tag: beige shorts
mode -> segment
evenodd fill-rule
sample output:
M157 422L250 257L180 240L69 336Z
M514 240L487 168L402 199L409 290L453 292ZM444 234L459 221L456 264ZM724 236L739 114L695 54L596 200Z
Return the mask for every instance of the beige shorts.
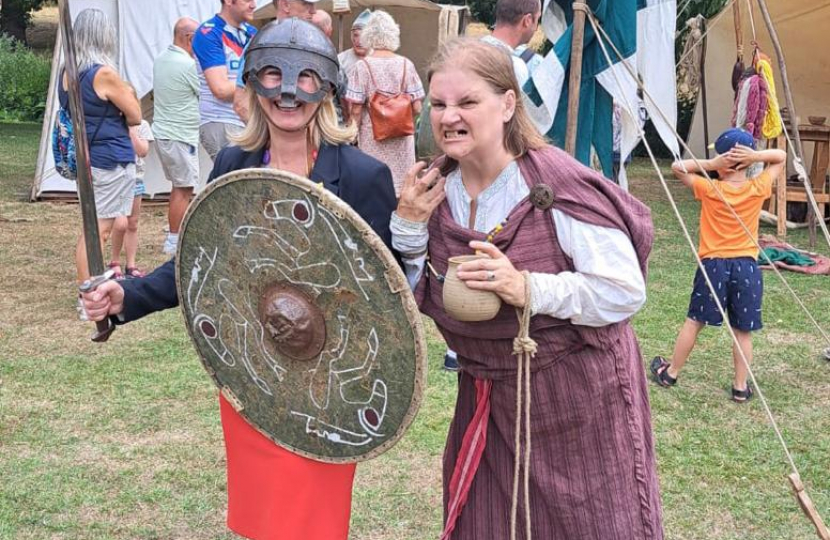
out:
M155 141L158 156L165 176L172 184L174 188L195 188L199 182L199 164L198 149L192 145L179 141L163 139L159 139Z
M92 167L93 188L97 217L101 219L110 219L122 216L130 216L132 209L136 179L134 163L123 166L119 165L115 169L109 170Z
M214 162L220 150L229 144L229 136L240 132L243 128L237 125L217 122L210 122L200 126L200 142Z

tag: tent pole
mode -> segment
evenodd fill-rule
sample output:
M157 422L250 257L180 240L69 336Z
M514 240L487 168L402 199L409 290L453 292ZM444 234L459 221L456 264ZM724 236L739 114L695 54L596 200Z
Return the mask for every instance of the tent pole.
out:
M342 52L344 47L343 26L343 14L339 12L338 17L338 52Z
M704 140L705 158L710 160L710 151L709 146L710 142L710 138L708 118L707 92L706 85L706 59L707 47L706 47L708 38L705 34L706 26L708 22L704 18L704 34L701 46L701 93L703 120L703 130Z
M765 0L758 0L758 4L763 17L776 53L781 74L781 78L789 112L789 118L790 128L796 147L797 154L801 159L804 156L803 147L797 125L798 119L787 74L787 69L783 51L775 28L773 23ZM808 204L808 214L809 234L810 248L814 247L816 242L816 217L812 204ZM809 199L811 199L812 187L808 178L803 180L807 193Z
M583 1L574 0L573 5L574 16L570 60L570 69L565 149L571 156L575 156L579 109L583 52L585 22L586 14L589 8Z
M63 46L60 28L58 28L52 58L52 66L50 74L49 90L47 96L43 125L41 132L41 139L35 176L30 196L30 202L35 202L38 198L41 185L46 172L47 153L51 151L51 133L54 121L50 122L51 118L51 112L55 109L54 102L56 98L56 94L53 90L59 75L59 68L61 56L60 52Z

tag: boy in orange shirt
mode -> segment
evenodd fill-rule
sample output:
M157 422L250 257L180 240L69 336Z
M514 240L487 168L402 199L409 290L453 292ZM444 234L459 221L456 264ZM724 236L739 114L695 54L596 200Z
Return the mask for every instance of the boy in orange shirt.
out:
M675 162L672 167L674 175L693 190L695 198L701 202L699 254L707 275L718 294L718 298L729 318L729 323L748 362L752 359L751 332L762 329L761 311L763 288L762 275L757 263L758 251L756 244L759 226L759 217L763 202L770 197L773 180L779 175L786 163L786 152L776 149L755 151L753 137L744 130L733 128L721 133L714 145L719 156L711 160L700 160L700 166L693 160ZM723 322L721 314L699 267L695 279L687 317L677 339L670 363L660 355L652 360L650 368L656 382L665 387L673 386L695 344L698 334L705 325L720 326ZM731 394L733 402L745 402L752 397L753 391L747 380L747 369L733 344L734 377ZM757 178L747 179L746 168L754 162L763 162L767 167ZM719 181L711 182L697 173L703 170L718 172ZM731 207L750 232L751 238L732 212Z

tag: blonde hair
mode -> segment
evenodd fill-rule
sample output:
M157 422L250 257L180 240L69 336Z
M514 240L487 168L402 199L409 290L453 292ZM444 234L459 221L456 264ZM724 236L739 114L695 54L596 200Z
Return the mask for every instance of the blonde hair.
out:
M357 138L357 129L353 121L344 126L340 124L334 102L333 93L329 92L321 102L308 125L310 144L317 149L323 141L332 145L351 144ZM259 103L257 95L249 83L246 88L249 105L250 117L244 129L238 135L234 135L229 138L233 143L250 152L261 150L268 144L270 136L268 127L269 122Z
M451 40L442 47L433 59L428 70L428 82L438 72L452 69L469 71L485 81L492 91L501 96L512 89L516 97L515 114L505 123L503 142L506 149L517 158L523 155L529 150L539 149L549 144L546 138L537 130L525 108L522 98L522 93L514 73L512 57L504 49L484 42L478 39L462 37ZM447 160L447 164L441 168L445 171L455 168L454 160Z
M376 50L397 51L400 46L400 28L391 15L383 10L377 10L372 13L362 31L360 38L360 43L364 47Z

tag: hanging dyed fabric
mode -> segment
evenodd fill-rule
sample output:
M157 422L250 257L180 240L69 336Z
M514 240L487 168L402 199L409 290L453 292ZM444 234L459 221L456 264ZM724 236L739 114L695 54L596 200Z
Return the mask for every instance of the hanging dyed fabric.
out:
M783 123L780 113L779 104L776 93L771 62L769 57L759 51L756 51L755 60L755 67L756 71L765 81L767 88L767 110L763 120L762 133L764 139L772 139L778 137L783 131Z
M764 79L750 70L739 84L738 95L733 111L732 122L733 126L746 130L757 140L764 138L763 129L765 118L768 112L768 87Z
M741 22L741 15L740 2L733 2L733 16L735 29L737 58L733 69L731 81L733 90L737 96L741 80L742 80L745 67L743 59L743 34Z
M700 89L701 69L703 59L704 45L702 41L705 20L701 14L686 21L685 25L689 30L681 57L677 72L679 74L678 81L678 92L682 95L692 97L697 96Z

